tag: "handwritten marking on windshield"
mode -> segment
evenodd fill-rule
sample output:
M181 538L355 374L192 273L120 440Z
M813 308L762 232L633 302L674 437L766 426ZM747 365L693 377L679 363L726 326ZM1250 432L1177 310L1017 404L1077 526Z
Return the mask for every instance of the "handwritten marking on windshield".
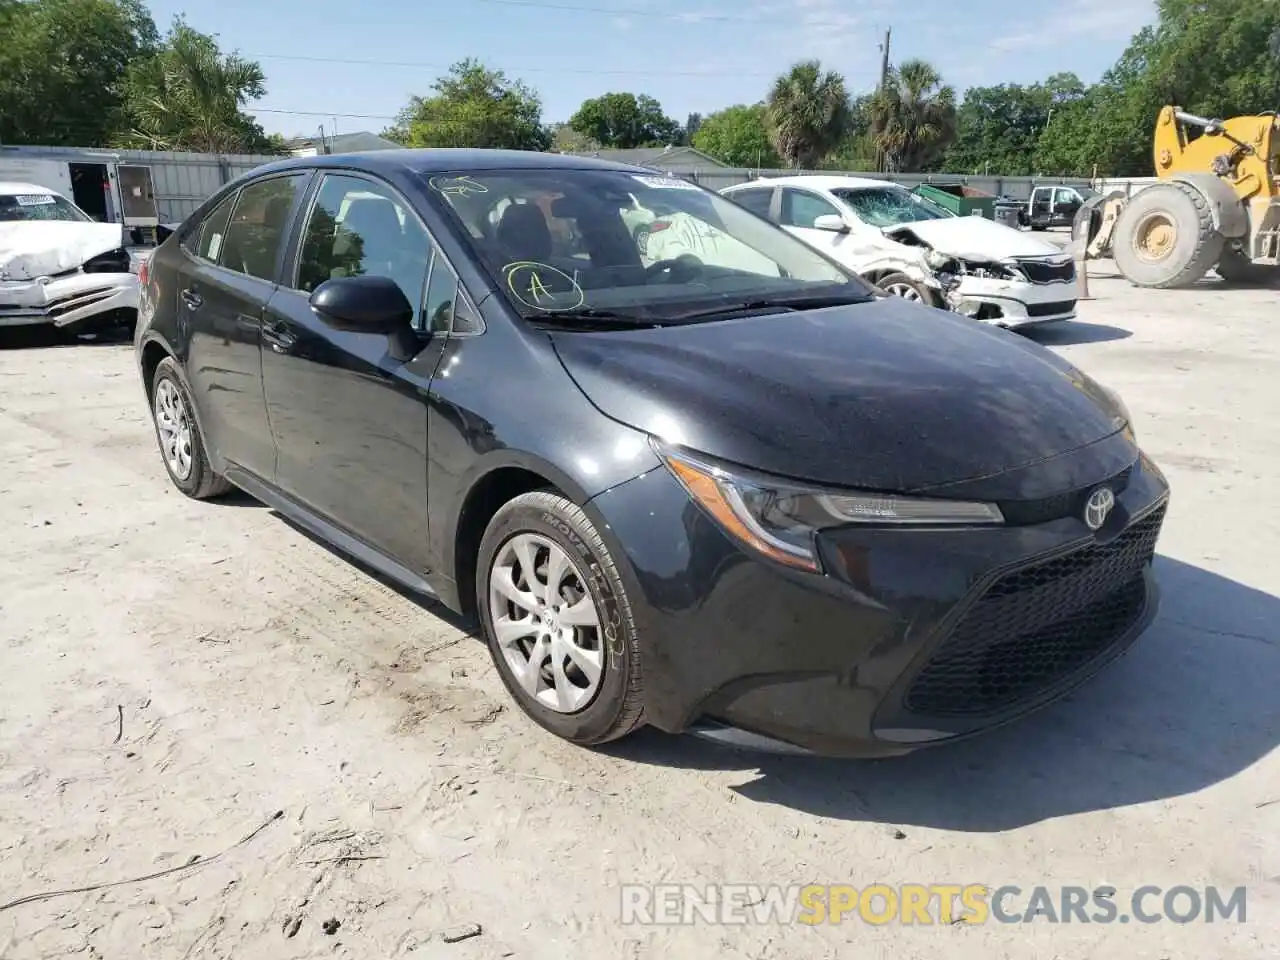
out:
M503 270L509 290L518 301L528 307L550 313L570 311L582 306L585 301L585 294L575 277L553 266L535 261L516 261L506 265ZM568 285L566 289L552 289Z
M467 176L438 176L433 178L428 182L431 187L446 196L463 198L473 195L484 194L488 192L487 187Z

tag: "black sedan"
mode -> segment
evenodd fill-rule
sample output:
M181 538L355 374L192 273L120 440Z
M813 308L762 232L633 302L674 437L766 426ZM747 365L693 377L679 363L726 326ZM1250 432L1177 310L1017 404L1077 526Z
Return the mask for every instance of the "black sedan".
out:
M435 150L289 159L261 167L221 189L160 246L144 271L136 353L165 466L177 488L199 500L239 487L357 560L479 622L512 699L540 725L578 744L602 744L643 726L851 757L888 755L973 734L1055 699L1120 655L1151 621L1158 601L1151 563L1169 492L1161 471L1139 450L1122 401L1059 357L1018 336L933 308L877 297L867 284L761 217L687 181L600 160L519 152ZM670 229L681 253L654 262L638 248L631 221L642 218L650 238Z

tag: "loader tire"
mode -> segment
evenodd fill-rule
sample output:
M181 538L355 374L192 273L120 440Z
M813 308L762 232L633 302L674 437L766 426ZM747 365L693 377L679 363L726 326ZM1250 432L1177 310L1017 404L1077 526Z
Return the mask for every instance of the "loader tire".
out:
M1226 240L1215 229L1208 201L1193 187L1182 182L1166 182L1148 187L1133 196L1118 218L1112 243L1113 257L1122 275L1136 286L1165 289L1186 288L1199 281L1220 258Z
M1255 264L1237 249L1227 249L1223 253L1215 268L1219 276L1229 285L1245 287L1270 287L1280 285L1280 267Z

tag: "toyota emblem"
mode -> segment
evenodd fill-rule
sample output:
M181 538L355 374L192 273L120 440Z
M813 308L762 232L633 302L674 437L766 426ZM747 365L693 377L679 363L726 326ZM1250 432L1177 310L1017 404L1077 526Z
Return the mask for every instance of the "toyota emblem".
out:
M1092 492L1086 503L1084 511L1084 522L1090 530L1095 531L1103 526L1115 504L1115 496L1110 487L1100 487Z

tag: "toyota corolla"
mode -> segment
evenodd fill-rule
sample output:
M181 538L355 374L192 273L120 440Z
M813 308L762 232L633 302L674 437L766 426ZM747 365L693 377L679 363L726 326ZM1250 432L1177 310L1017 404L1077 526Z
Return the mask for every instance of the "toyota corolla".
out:
M1055 354L1015 335L953 314L888 297L766 219L686 181L595 159L517 152L436 150L288 159L262 167L218 191L160 247L144 270L136 352L165 470L182 493L204 500L238 486L355 559L479 622L509 696L538 724L579 745L612 741L642 726L841 756L889 755L972 735L1054 700L1116 658L1142 633L1157 609L1152 559L1169 497L1165 478L1140 449L1121 399ZM635 206L676 212L758 253L748 269L683 256L652 260L626 219Z

